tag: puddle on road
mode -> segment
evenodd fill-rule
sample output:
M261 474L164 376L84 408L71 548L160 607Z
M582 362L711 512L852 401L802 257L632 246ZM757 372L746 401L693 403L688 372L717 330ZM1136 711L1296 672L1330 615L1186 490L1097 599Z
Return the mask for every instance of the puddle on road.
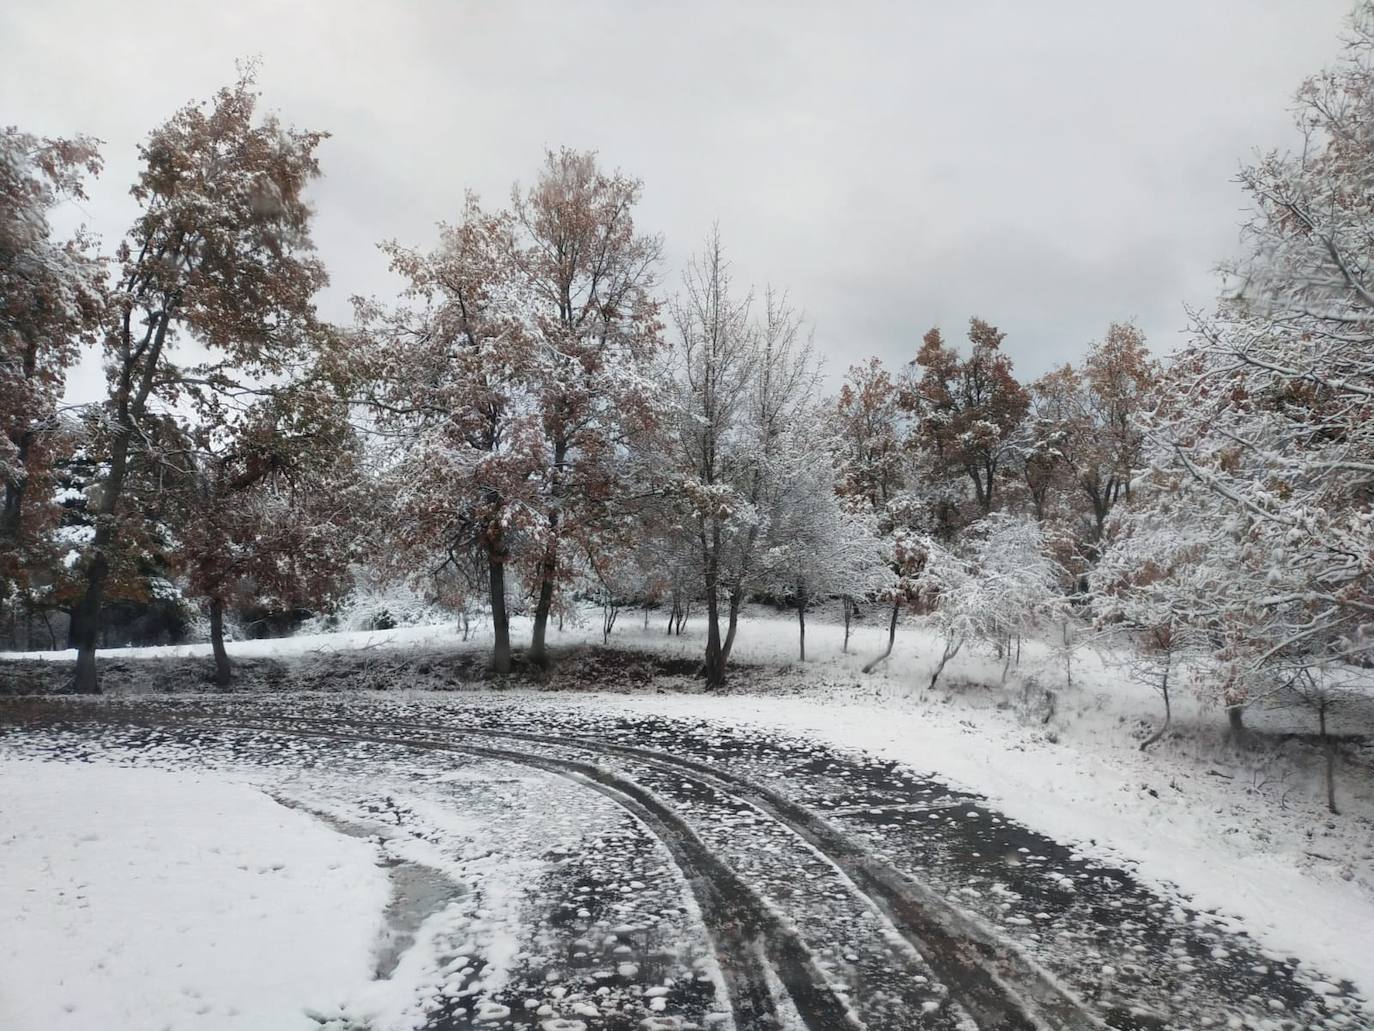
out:
M455 900L469 894L469 889L431 867L393 857L383 857L379 864L386 870L390 885L390 897L384 912L385 925L374 963L374 979L388 979L393 975L402 957L415 944L417 931L426 919ZM306 813L328 825L337 832L356 838L371 839L376 838L376 831L369 826L346 820L333 814L317 811L296 800L273 795L278 804Z
M428 917L446 906L452 901L467 894L469 890L430 867L399 860L389 860L386 864L391 884L391 897L385 911L386 940L378 949L374 974L377 979L390 978L407 950L415 944L415 935L421 925Z

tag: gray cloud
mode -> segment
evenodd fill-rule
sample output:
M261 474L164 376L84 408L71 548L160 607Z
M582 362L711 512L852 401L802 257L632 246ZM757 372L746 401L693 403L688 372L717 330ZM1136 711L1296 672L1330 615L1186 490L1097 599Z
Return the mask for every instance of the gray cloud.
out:
M0 91L8 101L5 121L49 135L86 131L106 140L107 172L72 218L88 222L112 244L134 212L127 196L138 139L178 106L231 79L236 57L261 54L264 100L293 123L334 133L323 149L317 240L333 276L324 311L344 319L351 293L388 294L395 288L374 245L385 237L425 245L436 221L456 214L466 187L500 204L515 179L532 176L546 146L595 147L606 162L646 180L642 224L667 236L670 280L713 221L719 220L741 279L785 285L811 316L832 375L869 353L904 362L932 323L957 336L974 312L1002 326L1019 369L1030 376L1073 357L1114 318L1135 318L1161 350L1177 343L1185 302L1205 303L1215 290L1210 268L1234 248L1242 196L1229 180L1249 153L1291 142L1288 101L1300 80L1335 57L1348 0L1162 0L1156 3L1052 2L780 4L587 2L496 3L79 3L13 0L0 9ZM73 392L89 395L99 374L91 362L78 373Z

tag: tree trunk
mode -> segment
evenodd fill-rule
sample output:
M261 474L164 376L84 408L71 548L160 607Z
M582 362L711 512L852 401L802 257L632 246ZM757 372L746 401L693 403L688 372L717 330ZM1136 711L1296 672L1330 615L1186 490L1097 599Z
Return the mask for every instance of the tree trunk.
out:
M172 318L172 310L168 306L147 328L145 339L149 351L141 357L142 369L137 371L138 362L126 360L114 399L116 429L110 440L110 471L102 485L102 497L96 512L96 528L92 546L94 556L89 567L86 590L78 606L81 624L76 633L77 661L73 689L78 693L99 693L95 656L105 584L111 568L107 555L116 542L117 526L115 519L128 469L130 447L153 386ZM123 327L125 354L131 353L130 330L132 307L127 301L124 308Z
M78 694L99 694L99 689L96 665L96 652L98 640L99 620L105 583L110 568L102 550L98 550L89 567L86 589L73 613L72 626L73 643L78 651L73 688ZM95 544L99 549L99 539Z
M1247 743L1243 719L1243 705L1231 705L1227 710L1231 741L1238 746L1243 746Z
M900 599L894 599L889 628L889 638L886 650L880 655L872 660L863 667L862 672L869 673L889 657L893 649L895 641L895 635L900 609Z
M1318 707L1320 737L1322 742L1325 754L1325 775L1328 810L1334 815L1340 815L1335 800L1335 742L1327 735L1326 712L1327 705L1324 697Z
M547 658L545 638L558 570L559 527L560 517L559 505L562 494L562 472L568 449L568 441L559 437L554 441L552 470L553 476L550 489L551 507L548 516L550 540L540 565L540 579L539 594L535 611L531 643L528 653L530 660L537 665L545 665Z
M1162 725L1147 739L1140 744L1140 751L1145 751L1163 737L1171 722L1171 705L1168 680L1170 676L1166 668L1161 687L1165 709L1165 719Z
M731 592L729 604L727 633L723 645L723 657L726 662L729 660L736 637L739 613L742 605L743 589L737 589Z
M511 670L511 648L508 616L505 597L505 568L504 563L489 559L489 591L494 633L494 643L492 661L492 670L498 674L508 674Z
M806 658L805 649L805 612L806 606L804 602L799 601L797 609L799 628L799 651L800 661L805 662Z
M537 665L543 665L547 662L546 639L547 624L553 598L554 582L554 574L556 570L556 556L551 548L541 563L540 583L539 594L534 615L531 643L528 652L528 656L531 662Z
M714 586L709 586L706 592L707 620L707 641L705 661L705 669L706 689L715 690L725 687L725 678L726 656L723 648L720 634L717 592Z
M1072 672L1072 656L1070 626L1069 621L1065 619L1062 625L1062 636L1066 683L1071 689L1073 685Z
M223 632L223 602L217 597L212 597L209 608L211 641L215 664L215 684L220 687L227 687L230 683L232 674L230 660L225 647Z
M929 688L933 690L947 663L957 655L963 643L962 639L956 640L946 639L941 658L930 679Z
M850 638L854 606L852 599L848 596L843 596L842 602L844 625L844 637L842 649L843 654L847 654L848 650L848 642Z

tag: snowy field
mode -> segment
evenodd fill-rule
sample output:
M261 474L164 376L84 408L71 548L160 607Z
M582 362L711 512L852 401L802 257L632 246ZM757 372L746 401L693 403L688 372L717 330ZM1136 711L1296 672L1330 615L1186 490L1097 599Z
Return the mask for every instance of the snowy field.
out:
M341 835L310 816L288 809L250 786L204 775L91 763L22 762L0 757L0 909L6 930L0 941L0 1026L13 1031L148 1027L245 1029L313 1027L307 1009L329 1008L369 974L386 894L386 879L367 843Z
M692 677L664 678L656 693L502 693L530 708L687 721L701 726L779 732L881 758L981 796L1007 816L1087 856L1128 870L1150 887L1242 927L1276 958L1292 956L1374 995L1374 955L1367 946L1374 923L1374 814L1367 767L1343 763L1339 817L1325 813L1318 764L1305 752L1233 750L1224 740L1225 714L1202 710L1185 697L1176 703L1174 731L1146 754L1137 742L1158 721L1157 698L1127 682L1108 656L1083 648L1073 657L1073 688L1065 683L1062 655L1048 645L1029 643L1004 687L1000 661L973 653L959 656L934 691L926 690L936 641L918 626L901 626L892 659L869 676L858 668L885 646L886 626L861 626L842 655L842 629L814 616L807 625L808 663L796 662L796 620L757 615L742 624L735 659L753 667L726 696L702 695ZM357 842L317 825L242 786L136 773L151 779L150 801L116 837L134 865L157 861L147 842L166 838L148 825L159 809L192 806L201 814L236 804L257 830L230 834L233 844L184 841L158 867L174 883L178 855L223 848L227 867L272 868L275 827L338 847L336 879L356 878L369 904L329 911L341 924L324 954L279 960L262 954L252 958L302 988L298 998L267 996L262 1005L309 1005L368 959L367 937L378 921L377 885ZM121 793L125 771L93 793L75 783L98 780L81 768L53 770L31 786L7 765L2 805L7 827L27 821L29 831L8 840L5 866L27 872L0 889L6 912L18 912L16 896L44 883L44 857L76 852L74 840L88 833L114 834L114 827L39 827L42 792L70 791L45 811L70 811ZM361 648L396 656L485 647L481 631L465 644L452 626L232 643L234 655L309 658ZM656 613L647 629L634 611L623 614L611 645L693 658L702 648L700 619L682 637L667 637ZM260 895L232 877L221 880L214 899L187 904L213 907L232 891L239 915L278 906L273 890L289 891L293 876L314 877L307 841L301 867L286 866L263 881ZM115 917L96 927L75 969L105 970L99 962L119 942ZM159 1000L170 1015L228 1003L190 974L185 984L207 996ZM383 698L443 710L446 695L407 692L402 680ZM600 642L600 627L590 622L550 636L557 646ZM117 654L138 659L209 654L205 645L130 650ZM1277 730L1296 725L1299 714L1255 711L1248 722ZM53 1026L78 1027L37 998L18 1001ZM64 995L64 1003L100 997L101 972ZM1044 724L1042 693L1025 691L1028 680L1057 693L1055 715ZM197 807L192 801L203 786L224 793ZM84 877L77 867L61 876Z

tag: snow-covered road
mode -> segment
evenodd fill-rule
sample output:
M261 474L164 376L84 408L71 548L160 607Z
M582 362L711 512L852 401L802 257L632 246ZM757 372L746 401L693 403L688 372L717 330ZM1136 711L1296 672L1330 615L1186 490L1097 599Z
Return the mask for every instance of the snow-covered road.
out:
M158 769L222 791L256 789L338 838L341 858L365 847L387 891L348 893L371 901L375 928L330 933L330 946L353 964L352 984L301 977L298 997L280 996L278 1026L385 1029L418 1027L667 1028L698 1026L928 1028L1044 1026L1322 1028L1369 1027L1370 1015L1352 988L1299 961L1266 953L1232 919L1153 892L1131 875L1033 834L974 797L886 760L827 747L807 738L701 720L488 693L432 698L275 696L4 703L4 785L26 783L24 772L87 759L103 785ZM33 998L66 999L111 1027L136 1026L120 1016L132 978L108 978L99 963L98 921L77 950L50 942L2 950L8 1004L22 1015ZM83 791L41 816L36 808L5 848L57 852L82 818ZM266 958L252 929L212 915L183 919L184 931L223 955ZM25 918L60 928L51 874L40 862L0 896L7 908L22 894ZM248 1027L222 1016L216 1019L181 1005L169 1027ZM296 928L298 948L307 954L321 929L306 915ZM218 966L212 964L182 977L223 992ZM243 889L217 881L208 860L205 874L217 896ZM89 1027L49 1017L16 1027ZM0 786L0 810L25 793ZM320 900L332 897L323 881L307 889ZM254 835L239 829L233 836L250 852ZM214 843L184 844L213 856Z

